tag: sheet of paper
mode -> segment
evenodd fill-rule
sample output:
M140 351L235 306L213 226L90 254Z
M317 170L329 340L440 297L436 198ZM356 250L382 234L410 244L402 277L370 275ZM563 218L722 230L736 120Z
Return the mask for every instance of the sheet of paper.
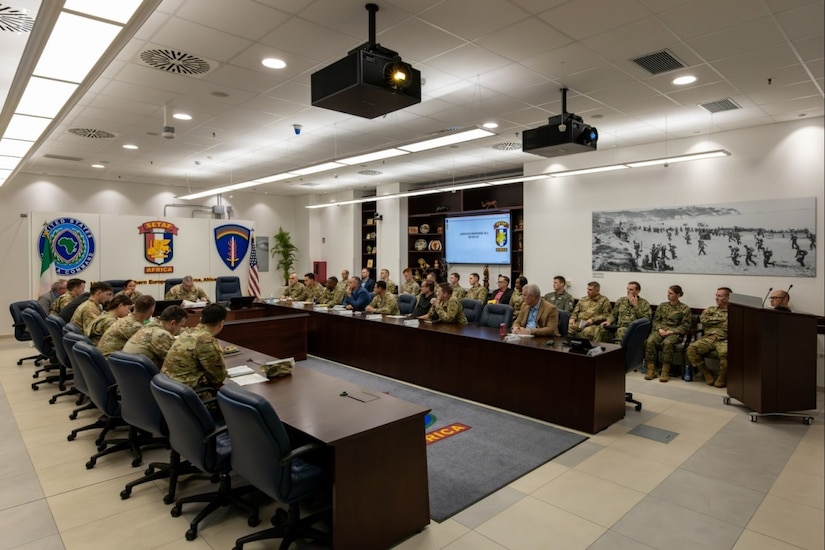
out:
M253 369L246 365L239 365L241 366L232 367L227 369L227 375L231 378L247 375L255 372Z
M232 378L232 381L236 383L241 386L259 383L268 381L267 378L257 373L253 373L245 375Z

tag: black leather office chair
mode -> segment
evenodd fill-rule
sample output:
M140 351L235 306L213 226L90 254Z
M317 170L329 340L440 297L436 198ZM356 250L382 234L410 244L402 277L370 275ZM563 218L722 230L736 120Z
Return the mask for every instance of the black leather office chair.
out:
M497 328L503 323L508 330L513 321L513 308L505 304L491 304L489 303L484 305L479 321L479 325Z
M483 303L477 300L469 299L463 299L459 301L463 306L465 315L467 319L468 324L475 324L479 322L484 305Z
M165 280L164 294L164 298L165 296L173 286L177 285L182 283L183 279L181 278L170 278Z
M75 420L79 412L95 409L97 408L88 397L88 388L79 369L73 368L73 388L78 391L78 398L75 403L78 407L73 410L69 417L70 420ZM76 362L74 355L73 348L76 343L81 341L91 343L89 339L77 330L71 330L68 326L77 327L69 322L64 328L63 343L66 354L71 364L75 366ZM106 423L102 421L98 421L98 423L80 430L102 428Z
M32 301L19 301L10 303L9 308L13 322L14 336L17 341L24 342L31 342L32 338L27 329L22 316L22 311L32 303ZM41 362L48 359L40 353L19 359L17 363L18 366L22 365L23 361L33 360L36 366L40 366Z
M226 384L218 393L217 399L232 439L232 467L234 471L264 493L289 507L288 514L280 508L272 519L273 528L237 539L234 550L241 550L246 543L268 539L281 538L280 550L287 550L293 541L300 538L310 538L326 543L330 542L330 535L310 527L327 514L325 510L300 519L300 502L323 491L331 492L330 478L322 468L299 457L325 449L321 444L308 444L294 449L284 426L270 403L262 397L246 391L234 384Z
M215 282L216 296L216 301L220 302L229 301L231 298L243 296L240 280L237 276L222 276L216 278Z
M397 300L399 310L402 315L408 315L412 313L415 307L417 301L417 297L413 295L409 294L399 294Z
M651 331L651 321L645 318L641 318L631 322L621 341L621 346L625 350L626 366L626 372L633 370L644 370L645 366L645 352L644 348L645 342ZM634 399L631 392L626 392L625 396L626 402L635 403L635 411L640 411L642 407L642 403Z
M188 460L201 471L219 476L219 491L178 498L170 514L175 517L181 516L181 509L184 504L195 502L204 502L208 503L193 519L185 535L187 540L194 540L197 536L198 526L201 521L215 510L233 504L248 512L248 524L253 527L260 523L257 508L238 496L254 487L249 486L238 489L232 489L230 476L232 447L230 438L225 427L218 427L204 404L193 389L176 381L162 373L155 376L150 384L151 390L167 422L171 447Z
M558 312L559 316L558 323L558 329L560 336L565 337L567 336L569 326L570 312L563 310L559 309Z
M145 356L118 351L108 357L109 365L119 387L121 404L121 415L128 424L154 436L168 445L168 428L160 408L151 392L150 386L152 378L160 372L155 364ZM170 504L175 500L178 476L197 471L188 462L182 461L179 453L171 448L169 463L150 463L143 477L127 483L120 495L122 499L128 499L134 487L158 479L169 478L169 491L163 498L163 503Z
M52 314L46 317L46 326L52 341L59 364L59 374L60 378L58 382L61 392L54 395L49 399L49 404L54 404L59 397L66 396L75 396L79 394L79 391L73 387L66 389L66 382L72 380L73 376L73 366L63 344L63 328L65 323L61 317Z
M58 374L47 374L45 377L31 385L32 390L38 390L40 385L48 383L59 383L61 378L59 373L60 365L50 336L45 321L36 310L31 307L26 307L21 313L22 318L31 337L35 347L48 361L45 365L37 369L32 376L34 378L39 378L41 373L45 373L58 371Z
M102 281L109 284L112 286L112 291L113 295L121 292L125 288L127 280L123 279L114 279L110 280Z

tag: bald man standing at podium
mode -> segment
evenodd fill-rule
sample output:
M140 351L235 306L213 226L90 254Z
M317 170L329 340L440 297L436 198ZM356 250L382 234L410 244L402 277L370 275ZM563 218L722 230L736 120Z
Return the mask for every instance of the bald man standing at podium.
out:
M780 311L791 312L791 309L789 307L789 292L782 290L775 290L771 292L769 299L771 307L775 310Z

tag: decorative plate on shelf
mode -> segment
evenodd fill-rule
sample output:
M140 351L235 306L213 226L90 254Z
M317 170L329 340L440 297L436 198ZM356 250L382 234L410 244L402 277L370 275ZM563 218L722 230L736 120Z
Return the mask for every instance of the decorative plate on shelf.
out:
M420 233L424 234L428 234L430 231L430 226L427 224L422 224L420 227Z
M419 239L415 241L414 246L417 251L421 251L426 249L427 247L427 241L423 239Z
M442 242L439 240L433 240L429 242L429 249L436 252L441 251L442 247Z

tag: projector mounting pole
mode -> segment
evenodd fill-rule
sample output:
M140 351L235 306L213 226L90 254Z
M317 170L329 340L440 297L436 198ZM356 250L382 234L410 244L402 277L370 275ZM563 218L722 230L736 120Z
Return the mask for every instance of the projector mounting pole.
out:
M368 47L368 51L374 50L376 45L376 13L379 9L378 5L372 3L368 3L365 7L369 13L368 22L369 20L368 35L369 42Z
M567 96L568 88L564 87L560 89L560 90L562 94L562 120L566 119L567 113Z

